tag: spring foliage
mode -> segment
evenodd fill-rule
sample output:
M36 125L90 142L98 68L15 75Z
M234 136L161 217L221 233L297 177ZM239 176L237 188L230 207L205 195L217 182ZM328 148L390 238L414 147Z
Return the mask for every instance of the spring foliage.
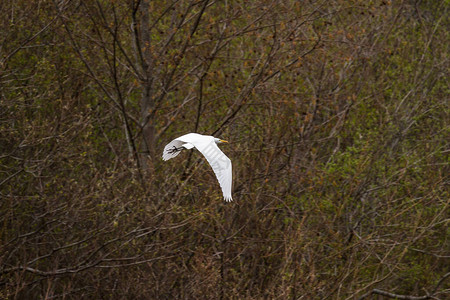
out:
M448 1L284 1L268 0L246 1L46 1L5 1L0 2L0 217L0 299L68 298L203 299L351 299L368 296L375 289L402 295L444 297L448 293L449 213ZM163 163L160 157L164 144L187 132L215 135L230 141L226 154L233 160L233 204L223 202L215 176L195 151L176 163Z

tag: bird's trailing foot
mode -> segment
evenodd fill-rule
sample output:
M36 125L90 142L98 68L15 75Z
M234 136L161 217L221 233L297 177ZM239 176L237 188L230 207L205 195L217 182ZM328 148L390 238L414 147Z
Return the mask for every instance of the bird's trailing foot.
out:
M178 147L174 146L172 148L167 150L168 153L171 154L181 151L185 148L182 147Z

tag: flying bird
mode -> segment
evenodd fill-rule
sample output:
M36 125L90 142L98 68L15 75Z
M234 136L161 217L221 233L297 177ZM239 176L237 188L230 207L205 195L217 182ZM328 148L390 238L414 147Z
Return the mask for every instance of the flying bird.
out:
M217 178L222 190L225 201L230 202L232 201L231 191L232 187L232 166L231 161L219 148L216 144L224 143L228 143L227 141L216 138L212 136L203 135L195 133L190 133L175 139L165 146L162 157L164 161L166 161L177 156L182 150L196 148L203 154L212 168Z

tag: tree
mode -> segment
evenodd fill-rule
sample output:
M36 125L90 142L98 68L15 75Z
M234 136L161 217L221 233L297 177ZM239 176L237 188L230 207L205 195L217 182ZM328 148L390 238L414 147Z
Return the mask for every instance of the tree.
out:
M441 1L222 1L204 0L196 1L3 1L0 5L0 107L0 223L0 298L236 298L240 299L281 298L367 299L372 295L410 299L444 299L448 292L448 181L447 50L448 5ZM215 176L197 152L181 153L181 159L164 163L159 159L164 144L187 131L214 135L232 141L224 150L233 162L235 203L224 204Z

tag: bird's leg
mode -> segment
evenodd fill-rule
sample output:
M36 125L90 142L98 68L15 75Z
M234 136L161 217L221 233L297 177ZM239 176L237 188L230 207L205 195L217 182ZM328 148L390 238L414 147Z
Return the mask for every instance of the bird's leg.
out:
M184 148L182 147L178 147L178 148L175 146L171 147L173 148L167 150L168 153L171 154L175 153L176 152L182 151Z

